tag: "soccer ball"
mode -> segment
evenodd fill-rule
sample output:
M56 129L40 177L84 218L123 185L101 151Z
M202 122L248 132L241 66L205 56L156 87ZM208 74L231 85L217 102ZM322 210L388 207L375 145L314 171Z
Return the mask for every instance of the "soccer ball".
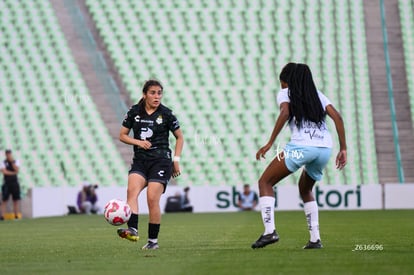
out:
M109 224L116 226L122 225L128 221L131 215L131 211L129 206L125 201L117 199L112 199L105 205L104 212L104 217Z

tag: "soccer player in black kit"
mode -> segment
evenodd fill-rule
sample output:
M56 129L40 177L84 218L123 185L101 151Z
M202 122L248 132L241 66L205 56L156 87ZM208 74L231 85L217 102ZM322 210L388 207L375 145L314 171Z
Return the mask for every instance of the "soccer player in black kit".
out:
M128 222L128 228L122 228L118 229L118 235L131 241L136 241L139 239L138 234L138 197L142 190L147 186L147 201L149 210L148 243L141 249L158 249L158 235L160 228L161 216L161 212L159 203L161 195L165 192L166 187L171 176L176 177L180 175L180 170L179 163L184 141L183 135L178 121L170 109L160 103L163 95L163 87L159 81L155 80L149 80L144 84L143 91L143 96L139 103L131 107L124 119L122 125L120 132L120 141L134 146L134 156L128 178L127 202L131 209L132 214ZM169 134L170 130L176 138L175 150L173 156L169 146ZM135 137L130 137L129 133L132 128Z
M18 219L19 207L19 202L21 198L20 193L20 187L18 179L18 174L20 165L19 161L13 158L12 152L9 148L5 152L6 159L0 164L0 170L4 176L4 182L2 186L2 198L1 213L0 220L4 219L3 215L5 214L6 210L6 205L11 195L13 201L13 205L15 217L15 219Z

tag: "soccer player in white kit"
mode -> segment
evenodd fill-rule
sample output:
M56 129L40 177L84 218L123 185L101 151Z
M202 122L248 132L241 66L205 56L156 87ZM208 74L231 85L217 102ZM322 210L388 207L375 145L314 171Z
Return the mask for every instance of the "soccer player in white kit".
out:
M261 248L278 241L279 237L276 231L274 217L274 206L275 202L273 186L285 177L304 166L299 182L299 192L304 204L304 209L310 235L310 239L303 249L322 248L319 229L318 206L312 192L315 182L321 180L324 169L331 155L332 139L325 120L327 115L334 121L339 141L340 149L336 159L336 168L343 169L347 160L345 131L343 121L341 116L326 96L316 89L309 67L305 64L288 63L282 70L279 76L282 88L277 95L277 101L280 108L280 112L269 141L266 145L259 149L255 159L260 160L272 146L279 133L287 121L291 132L291 139L282 152L276 156L264 171L258 182L260 196L259 201L262 219L265 230L258 240L251 245L252 249Z

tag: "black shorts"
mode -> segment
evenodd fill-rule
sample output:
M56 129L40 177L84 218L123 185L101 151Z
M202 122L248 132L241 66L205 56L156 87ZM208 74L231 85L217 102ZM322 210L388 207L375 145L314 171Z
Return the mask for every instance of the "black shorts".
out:
M142 176L146 179L147 183L150 182L158 182L164 185L164 192L172 174L172 161L169 159L162 159L146 160L134 159L130 169L129 174L136 173Z
M13 200L16 201L21 199L20 191L20 187L18 182L16 181L14 182L5 182L2 186L2 199L3 201L7 201L11 195Z

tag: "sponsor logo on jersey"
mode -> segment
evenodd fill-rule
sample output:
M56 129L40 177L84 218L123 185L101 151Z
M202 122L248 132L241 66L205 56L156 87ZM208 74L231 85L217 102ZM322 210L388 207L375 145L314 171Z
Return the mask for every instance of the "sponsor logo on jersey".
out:
M139 121L142 123L149 123L147 124L153 125L154 123L155 122L151 120L147 120L143 119Z
M140 116L138 115L136 116L134 117L136 118L134 118L136 122L139 122L140 120Z
M153 132L150 128L146 127L147 128L141 128L141 132L140 136L142 140L145 140L153 136Z

